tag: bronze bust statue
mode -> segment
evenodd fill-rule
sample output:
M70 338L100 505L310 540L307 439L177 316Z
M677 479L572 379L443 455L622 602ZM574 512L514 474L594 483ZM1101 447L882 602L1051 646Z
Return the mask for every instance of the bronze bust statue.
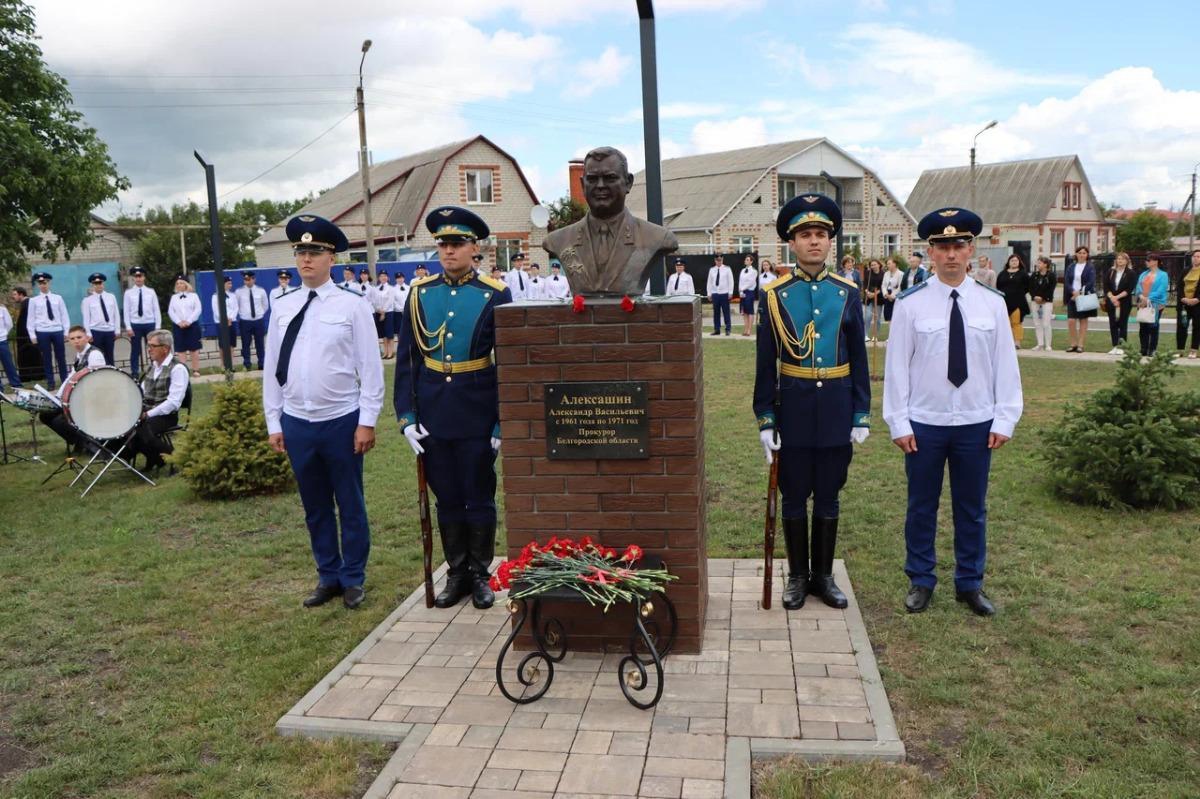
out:
M582 220L548 234L542 248L560 261L572 292L587 295L637 295L642 293L651 268L662 255L675 251L679 245L675 234L666 228L635 217L625 206L626 197L633 184L626 157L615 148L602 147L591 150L584 158L584 170L581 181L589 212Z

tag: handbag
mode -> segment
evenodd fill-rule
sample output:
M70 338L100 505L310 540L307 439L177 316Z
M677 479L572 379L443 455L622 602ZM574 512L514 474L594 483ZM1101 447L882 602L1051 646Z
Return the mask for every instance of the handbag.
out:
M1147 324L1152 325L1156 323L1156 312L1154 306L1147 306L1138 309L1136 315L1136 321L1140 324Z
M1097 311L1099 304L1097 294L1081 294L1075 298L1075 308L1076 312L1082 312Z

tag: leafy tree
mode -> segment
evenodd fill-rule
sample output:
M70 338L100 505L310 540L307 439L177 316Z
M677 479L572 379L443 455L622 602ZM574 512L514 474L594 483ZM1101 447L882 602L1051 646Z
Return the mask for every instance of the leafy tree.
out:
M1163 216L1150 209L1142 209L1133 214L1124 224L1117 227L1116 236L1116 250L1140 252L1171 249L1171 222Z
M587 207L573 199L568 195L547 204L550 211L550 218L548 229L552 231L564 227L582 219L587 214Z
M21 0L0 0L0 141L0 272L17 273L26 270L24 252L43 252L51 258L60 247L66 254L90 242L91 210L129 187L129 181L121 176L94 129L84 124L82 115L71 107L73 101L64 78L46 68L37 40L34 11Z

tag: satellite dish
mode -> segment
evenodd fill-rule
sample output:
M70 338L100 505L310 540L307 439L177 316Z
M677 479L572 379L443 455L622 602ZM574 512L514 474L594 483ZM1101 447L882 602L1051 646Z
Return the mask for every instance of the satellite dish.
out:
M531 208L530 215L531 223L538 228L547 228L550 218L550 211L545 205L537 204Z

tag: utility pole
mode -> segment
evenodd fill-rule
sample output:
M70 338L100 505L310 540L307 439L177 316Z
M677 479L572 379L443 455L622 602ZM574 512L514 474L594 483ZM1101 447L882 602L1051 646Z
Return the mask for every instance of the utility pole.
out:
M1189 243L1188 248L1189 256L1194 250L1196 208L1197 168L1200 168L1200 161L1193 168L1191 188L1190 208ZM1185 260L1185 272L1188 264Z
M365 108L362 72L366 54L372 45L371 39L367 39L362 43L359 71L359 80L356 92L360 145L360 172L363 190L363 213L369 272L372 283L375 283L377 257L372 224L368 152L366 134Z
M652 0L636 0L640 22L640 42L646 185L647 221L657 225L663 225L663 211L656 56L655 18ZM650 270L650 290L652 295L660 296L665 294L666 282L665 258Z
M971 191L970 197L971 205L970 210L974 213L979 213L976 209L976 146L977 140L980 135L998 124L998 120L993 120L974 136L970 153L970 179L971 183L970 187Z

